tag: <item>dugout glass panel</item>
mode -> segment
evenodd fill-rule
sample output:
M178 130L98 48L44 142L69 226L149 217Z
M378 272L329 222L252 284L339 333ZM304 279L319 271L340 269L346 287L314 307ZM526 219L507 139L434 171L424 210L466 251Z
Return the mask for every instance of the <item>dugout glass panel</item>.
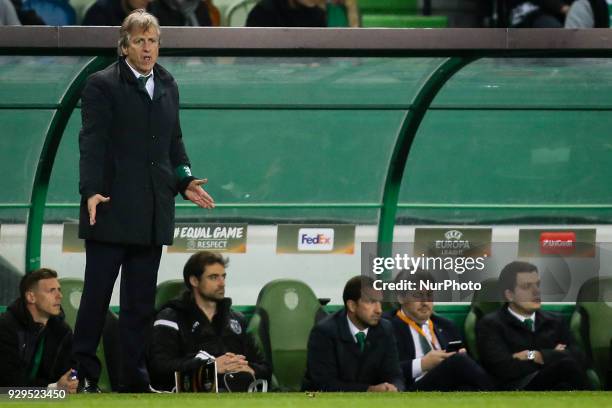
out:
M27 107L39 105L57 104L71 82L92 57L50 56L0 56L0 106Z

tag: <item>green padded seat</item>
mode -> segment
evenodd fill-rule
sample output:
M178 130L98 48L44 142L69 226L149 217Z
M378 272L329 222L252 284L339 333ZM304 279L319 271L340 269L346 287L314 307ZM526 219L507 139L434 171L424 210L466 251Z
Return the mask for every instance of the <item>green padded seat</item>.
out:
M61 306L65 315L65 321L74 331L78 310L80 304L84 281L83 280L74 278L61 278L59 281L61 286L63 297ZM103 392L110 392L113 390L104 344L107 342L105 338L109 332L109 327L115 327L110 320L117 319L117 316L109 310L107 316L103 336L97 348L96 354L101 364L101 371L98 385Z
M62 301L62 306L65 316L65 321L70 327L74 329L84 283L82 279L68 278L61 278L59 281L61 286L63 298Z
M186 288L185 285L184 280L180 279L172 280L165 281L159 284L156 289L155 308L156 310L160 310L161 307L169 301L176 298L180 297Z
M361 14L362 13L376 13L399 14L417 14L418 10L418 0L358 0L357 3Z
M345 7L341 5L337 5L332 3L328 3L326 8L327 14L327 27L349 27L347 12Z
M362 14L362 27L367 28L444 28L448 26L448 18L445 16L430 16L408 15L380 14Z
M571 330L578 344L583 347L587 355L591 359L593 369L588 372L593 387L601 389L603 385L607 389L612 388L612 378L610 378L610 365L611 359L610 350L612 339L612 278L606 278L593 278L585 282L580 289L577 298L575 310L571 319Z
M476 325L481 318L487 314L497 310L505 303L501 301L501 295L498 289L498 279L488 279L482 282L482 287L480 291L475 291L468 314L466 317L464 328L466 345L469 353L475 360L479 359L477 347L476 334ZM499 301L494 301L494 299L499 299Z
M222 25L226 25L232 27L242 27L246 26L246 23L249 13L258 2L258 0L238 0L228 3L224 1L225 4L217 4L217 0L213 3L222 11Z
M273 382L281 391L296 391L300 390L306 366L308 336L314 323L326 315L312 289L306 283L296 280L280 279L269 282L261 290L257 300L255 312L247 330L254 335L272 369L274 376Z

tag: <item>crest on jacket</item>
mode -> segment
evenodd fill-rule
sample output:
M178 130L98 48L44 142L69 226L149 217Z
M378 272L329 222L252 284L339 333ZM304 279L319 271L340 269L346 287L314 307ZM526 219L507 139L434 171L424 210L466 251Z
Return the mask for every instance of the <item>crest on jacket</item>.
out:
M199 327L200 323L199 321L195 321L192 326L191 331L193 333L195 332L198 327Z
M231 329L234 333L238 335L241 334L242 330L242 328L239 322L235 319L230 319L229 324Z

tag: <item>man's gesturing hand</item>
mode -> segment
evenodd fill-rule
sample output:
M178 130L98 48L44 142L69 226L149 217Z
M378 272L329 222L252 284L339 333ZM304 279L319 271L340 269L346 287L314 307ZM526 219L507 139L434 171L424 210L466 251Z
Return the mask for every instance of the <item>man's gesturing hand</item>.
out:
M96 194L88 198L87 203L88 212L89 216L89 222L90 226L95 225L96 221L96 209L98 204L103 203L110 201L110 197L105 197L99 194Z
M191 201L197 205L202 208L207 208L211 209L214 208L214 200L201 186L207 183L208 179L193 179L189 184L185 191L185 196Z

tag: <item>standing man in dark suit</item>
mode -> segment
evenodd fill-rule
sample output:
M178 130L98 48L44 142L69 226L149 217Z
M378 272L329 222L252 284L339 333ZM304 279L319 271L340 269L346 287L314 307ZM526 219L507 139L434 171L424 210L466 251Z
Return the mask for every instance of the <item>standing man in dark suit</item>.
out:
M449 342L463 342L460 332L451 321L433 313L433 292L420 289L420 282L434 282L434 278L429 274L421 271L411 275L409 271L404 271L397 276L396 280L414 282L416 290L402 292L398 294L400 308L384 315L392 322L399 355L400 364L408 390L431 391L451 391L488 390L492 388L492 382L487 374L466 352L462 345L458 350L447 352Z
M303 386L304 390L339 391L353 391L396 392L405 389L398 361L396 348L391 325L387 320L381 320L382 312L381 305L382 293L373 289L373 279L357 276L350 279L345 286L343 296L345 308L322 320L312 329L308 343L307 369Z
M120 318L119 325L121 344L121 390L133 392L149 391L149 378L145 364L145 335L154 311L155 290L162 246L172 244L174 223L174 197L178 193L203 208L213 208L214 200L201 188L206 181L191 176L190 163L184 148L179 118L179 98L177 84L168 72L156 63L159 51L160 29L155 17L140 8L128 15L121 26L118 47L120 58L114 64L90 77L82 95L82 127L79 138L80 156L80 185L81 201L79 237L86 240L86 264L84 289L76 323L73 353L79 365L78 371L85 391L97 392L100 364L95 354L115 281L121 268Z
M585 358L583 353L575 347L568 329L561 317L541 310L540 279L536 266L526 262L514 261L504 267L499 278L499 288L507 304L497 311L486 315L478 324L476 333L479 353L484 366L498 381L503 388L533 390L556 390L589 389L585 371Z

